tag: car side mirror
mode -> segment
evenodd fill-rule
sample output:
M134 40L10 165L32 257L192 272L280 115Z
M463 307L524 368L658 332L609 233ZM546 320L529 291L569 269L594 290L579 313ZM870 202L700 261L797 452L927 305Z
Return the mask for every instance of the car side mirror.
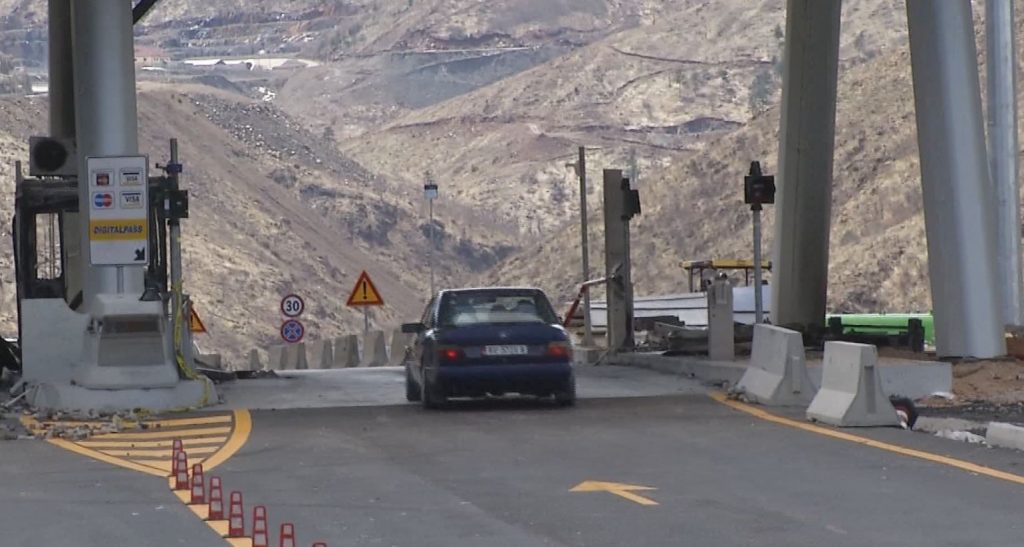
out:
M417 334L421 333L427 329L423 323L408 323L402 325L401 328L402 332L406 334Z

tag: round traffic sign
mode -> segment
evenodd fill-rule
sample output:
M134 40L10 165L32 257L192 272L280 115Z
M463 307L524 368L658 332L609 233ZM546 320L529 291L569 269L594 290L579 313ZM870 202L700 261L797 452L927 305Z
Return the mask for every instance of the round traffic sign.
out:
M280 304L281 312L287 317L292 318L299 317L303 312L305 307L304 300L299 296L295 294L289 294L282 299Z
M305 333L303 324L299 321L294 319L289 319L282 324L280 331L281 336L284 341L290 343L299 343L303 338Z

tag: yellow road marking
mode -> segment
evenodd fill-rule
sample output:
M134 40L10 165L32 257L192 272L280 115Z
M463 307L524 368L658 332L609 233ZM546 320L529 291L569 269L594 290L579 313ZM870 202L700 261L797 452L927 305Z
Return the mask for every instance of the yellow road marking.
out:
M112 448L135 449L158 448L172 448L174 439L170 439L157 441L94 441L88 439L75 443L90 448L107 449ZM183 445L187 451L191 448L211 446L220 446L224 441L223 435L205 438L186 438L182 439Z
M776 415L738 401L730 400L723 393L712 393L711 397L715 400L730 407L767 421L842 440L940 464L960 469L968 472L1014 483L1024 485L1024 476L1013 474L989 467L954 458L883 442L804 422Z
M167 472L163 470L135 463L124 459L118 458L80 446L72 442L57 438L48 440L50 443L65 449L96 460L130 469L151 475L165 477Z
M160 459L168 461L171 459L173 450L160 448L162 449L140 449L122 450L100 449L99 451L108 455L126 458L141 459ZM219 446L209 446L207 447L196 447L186 448L186 452L190 457L196 455L211 454L219 450Z
M232 432L232 427L219 427L215 428L209 428L155 431L116 433L110 433L93 436L92 439L102 440L107 439L117 439L123 441L131 439L170 439L179 438L187 436L194 437L199 436L226 435Z
M252 429L251 414L246 410L234 410L234 425L233 432L231 436L224 445L222 449L204 461L204 466L206 470L212 469L220 465L239 451L248 439Z
M648 491L655 490L655 488L643 486L599 481L585 481L570 489L570 492L607 492L644 506L655 506L659 504L655 501L632 492L636 491Z

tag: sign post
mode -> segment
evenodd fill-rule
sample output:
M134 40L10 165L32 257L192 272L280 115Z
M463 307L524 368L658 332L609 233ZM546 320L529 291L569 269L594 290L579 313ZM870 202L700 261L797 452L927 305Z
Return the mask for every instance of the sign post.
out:
M280 333L281 337L286 343L293 344L300 342L303 338L305 334L305 329L303 324L297 319L304 312L305 306L304 300L298 294L290 294L281 299L280 306L280 311L286 318L280 328Z
M379 292L373 283L366 271L363 271L357 281L349 297L346 305L349 307L358 307L362 308L364 319L364 332L369 332L369 325L368 308L372 306L383 306L384 302Z

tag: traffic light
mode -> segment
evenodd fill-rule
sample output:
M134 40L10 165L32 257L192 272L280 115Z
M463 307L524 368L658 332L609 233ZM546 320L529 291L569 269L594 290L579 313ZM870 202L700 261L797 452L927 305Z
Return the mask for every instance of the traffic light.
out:
M759 207L764 204L775 204L775 189L774 176L770 175L763 175L759 162L752 160L749 173L745 178L744 183L744 197L745 203L754 207Z

